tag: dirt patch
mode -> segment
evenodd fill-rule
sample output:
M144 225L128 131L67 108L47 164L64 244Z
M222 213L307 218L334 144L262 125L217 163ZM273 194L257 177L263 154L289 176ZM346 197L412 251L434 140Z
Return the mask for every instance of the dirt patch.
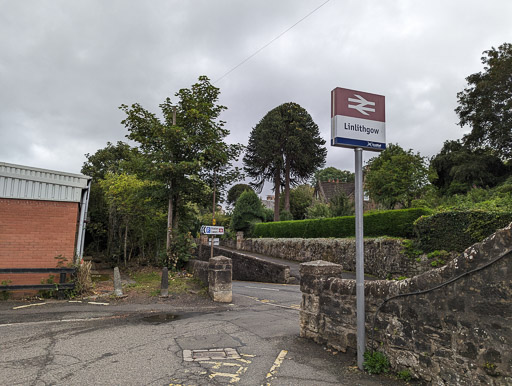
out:
M129 270L121 271L121 277L123 293L123 297L118 298L114 296L113 270L100 270L95 272L93 276L94 285L93 294L86 297L93 300L108 299L110 303L125 304L150 304L163 303L178 306L187 306L208 307L216 304L208 297L206 289L195 279L185 271L177 273L170 274L169 279L169 297L159 297L160 288L161 272L161 268L146 267L141 268L133 268ZM94 280L96 276L99 280Z

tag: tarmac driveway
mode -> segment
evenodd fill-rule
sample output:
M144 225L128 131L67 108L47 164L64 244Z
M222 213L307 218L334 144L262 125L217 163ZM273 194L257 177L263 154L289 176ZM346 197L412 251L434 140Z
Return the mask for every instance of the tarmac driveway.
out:
M228 384L251 385L395 385L401 383L392 377L378 377L359 372L354 365L355 356L335 352L313 342L299 337L298 307L300 300L299 287L247 282L233 282L233 304L221 305L203 299L197 304L173 306L172 300L163 299L151 304L96 302L71 303L64 301L55 301L40 305L33 305L0 301L0 384L19 385L222 385Z

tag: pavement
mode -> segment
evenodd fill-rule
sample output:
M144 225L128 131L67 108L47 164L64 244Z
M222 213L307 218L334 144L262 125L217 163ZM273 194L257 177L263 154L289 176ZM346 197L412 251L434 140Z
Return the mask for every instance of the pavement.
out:
M354 354L337 352L299 336L299 312L301 297L299 286L248 282L233 282L233 303L220 305L204 299L176 306L171 299L156 299L151 303L126 303L122 300L37 301L33 302L6 301L0 303L0 384L19 385L215 385L397 385L402 383L391 376L373 376L359 371L356 367Z

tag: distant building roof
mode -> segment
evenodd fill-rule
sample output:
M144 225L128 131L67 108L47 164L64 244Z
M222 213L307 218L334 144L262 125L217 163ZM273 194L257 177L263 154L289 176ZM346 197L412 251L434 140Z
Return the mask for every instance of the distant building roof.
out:
M343 193L349 198L353 199L355 190L355 182L341 182L337 180L329 180L327 181L319 181L315 187L315 197L321 200L326 203L341 193Z
M88 181L92 178L84 175L63 172L0 162L0 198L25 199L32 200L53 201L80 202L82 197L82 190L88 188Z
M262 199L261 200L262 203L265 208L270 209L274 209L275 197L274 195L267 195L267 199L266 200Z

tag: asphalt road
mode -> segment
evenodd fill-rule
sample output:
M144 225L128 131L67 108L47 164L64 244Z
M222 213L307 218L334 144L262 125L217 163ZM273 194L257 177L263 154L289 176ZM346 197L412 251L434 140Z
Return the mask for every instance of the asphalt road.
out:
M0 384L21 385L221 385L229 384L250 385L395 385L400 383L393 378L372 376L359 372L354 365L355 358L351 355L334 352L313 342L299 337L299 308L301 296L298 286L247 282L233 282L233 304L198 308L193 305L176 310L163 303L142 305L138 304L96 304L88 302L76 303L57 301L39 305L19 304L27 307L15 308L19 303L0 302Z

